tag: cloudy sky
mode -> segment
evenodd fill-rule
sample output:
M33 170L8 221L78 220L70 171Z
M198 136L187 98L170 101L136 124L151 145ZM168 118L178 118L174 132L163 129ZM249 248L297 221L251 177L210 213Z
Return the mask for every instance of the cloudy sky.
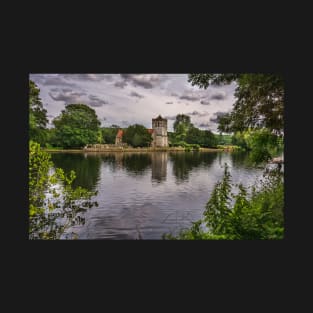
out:
M103 126L108 126L115 124L124 127L137 123L151 129L151 119L156 117L160 114L168 119L168 131L172 131L173 123L177 114L188 114L191 118L191 122L197 127L217 131L217 115L230 111L235 100L233 95L235 88L235 84L224 86L209 87L205 91L188 83L188 74L30 74L30 79L34 81L40 89L40 96L47 113L49 121L58 116L67 104L82 103L89 105L95 110Z

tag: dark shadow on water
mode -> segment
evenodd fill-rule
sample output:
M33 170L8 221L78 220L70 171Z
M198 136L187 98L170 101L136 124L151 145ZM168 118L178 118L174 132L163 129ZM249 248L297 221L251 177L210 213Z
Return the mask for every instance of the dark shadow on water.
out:
M180 183L188 181L190 173L193 169L202 166L208 167L208 168L212 165L218 154L214 152L207 153L199 152L174 152L169 154L170 159L173 164L173 173L176 179L176 183Z
M54 164L56 168L62 168L66 174L69 174L71 170L74 170L76 174L76 178L73 182L72 186L75 188L79 186L83 187L90 191L94 191L96 187L100 177L100 170L101 160L98 155L87 155L83 154L57 153L52 153L51 157Z

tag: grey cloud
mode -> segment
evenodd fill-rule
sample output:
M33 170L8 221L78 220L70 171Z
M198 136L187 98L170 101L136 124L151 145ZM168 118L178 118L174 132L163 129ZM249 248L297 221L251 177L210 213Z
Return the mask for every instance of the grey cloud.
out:
M134 86L140 86L146 89L150 89L155 87L155 86L159 85L160 81L160 75L158 74L120 74L121 78L125 81L124 82L132 84Z
M214 123L218 123L220 118L224 116L226 113L227 115L227 112L223 112L219 111L214 113L215 117L211 117L210 120L210 121Z
M207 92L202 90L198 90L198 91L188 89L183 92L183 94L178 98L181 99L191 101L198 101L205 102L207 97Z
M201 98L196 96L182 95L184 96L180 96L180 100L181 99L192 101L197 101Z
M91 81L96 82L104 80L110 81L114 80L113 79L112 75L108 74L92 74L82 73L80 74L60 74L60 76L67 80L72 80L87 81Z
M178 94L177 94L173 92L172 91L171 96L178 97Z
M210 105L210 102L207 100L202 100L201 99L200 104L205 105Z
M166 104L173 104L173 102L166 102Z
M68 86L72 87L76 86L75 84L64 81L63 79L58 76L57 77L53 76L55 77L46 77L41 83L44 85L61 86Z
M207 122L203 123L205 122L198 124L198 127L207 128L211 127L212 126L211 123Z
M86 103L83 98L86 94L87 93L81 92L75 92L70 89L66 88L62 89L54 88L52 88L50 92L47 94L55 101L62 101L66 104L75 103Z
M93 95L89 95L88 97L91 101L88 102L89 105L95 107L99 107L104 105L109 103L108 102L102 99L101 99L97 96Z
M75 103L82 102L81 96L84 95L85 95L85 93L75 92L67 92L61 93L63 92L58 92L54 94L51 92L48 93L51 98L56 101L63 101L66 103Z
M123 88L122 89L128 84L124 81L118 81L114 83L114 87L115 86L119 88Z
M204 117L210 115L210 113L206 112L202 112L202 113L195 110L195 111L188 113L185 114L195 116L201 117Z
M210 99L215 100L224 100L226 97L226 95L222 93L218 93L211 95Z
M139 94L136 92L132 91L130 94L130 96L140 98L144 98L144 96Z

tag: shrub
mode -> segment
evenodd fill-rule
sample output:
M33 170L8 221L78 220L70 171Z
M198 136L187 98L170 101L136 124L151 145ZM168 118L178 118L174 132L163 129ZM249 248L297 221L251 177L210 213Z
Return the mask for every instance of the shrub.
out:
M61 168L55 168L53 175L51 172L53 165L50 154L40 150L40 144L30 141L29 146L29 239L59 239L65 232L68 228L77 224L84 224L83 212L97 203L89 201L95 193L79 187L74 189L70 186L75 178L75 172L71 171L70 175L66 176Z
M227 164L225 164L224 175L222 181L217 183L206 206L204 213L204 218L194 223L191 228L180 232L178 236L167 234L162 237L165 239L178 239L182 240L209 239L226 239L230 240L237 239L243 239L247 240L258 239L282 239L284 235L283 215L284 201L284 189L282 173L278 170L269 171L264 173L264 178L261 182L261 186L257 191L254 186L249 194L247 189L241 184L237 186L239 191L236 195L232 193L231 175L229 173ZM207 227L207 231L202 230Z

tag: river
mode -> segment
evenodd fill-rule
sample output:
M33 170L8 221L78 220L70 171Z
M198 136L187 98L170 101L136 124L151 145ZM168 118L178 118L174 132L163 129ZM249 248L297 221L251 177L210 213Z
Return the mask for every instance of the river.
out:
M114 153L52 153L52 159L56 167L63 168L66 173L73 169L77 176L73 186L81 186L93 191L98 190L98 194L92 199L98 202L98 207L91 207L85 214L85 224L73 227L69 232L75 231L78 239L161 239L164 233L176 234L183 228L189 227L192 221L200 219L214 186L222 178L224 162L229 165L233 182L251 186L264 171L249 164L246 153L224 152L169 152L129 153L118 152Z

